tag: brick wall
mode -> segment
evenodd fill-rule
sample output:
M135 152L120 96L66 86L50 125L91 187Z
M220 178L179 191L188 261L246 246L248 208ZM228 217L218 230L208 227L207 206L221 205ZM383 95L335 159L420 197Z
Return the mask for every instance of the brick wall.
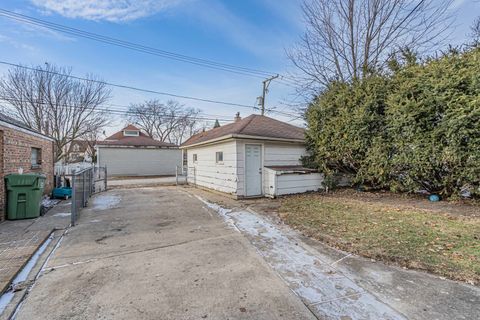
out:
M23 168L23 173L41 173L46 175L45 194L50 193L53 187L54 164L53 163L53 142L38 135L28 133L24 130L17 130L0 124L0 215L0 221L4 221L6 212L5 209L6 202L5 201L6 193L4 179L5 175L12 173L18 173L18 168ZM32 148L37 148L41 150L41 163L38 168L32 168L31 163L31 156Z

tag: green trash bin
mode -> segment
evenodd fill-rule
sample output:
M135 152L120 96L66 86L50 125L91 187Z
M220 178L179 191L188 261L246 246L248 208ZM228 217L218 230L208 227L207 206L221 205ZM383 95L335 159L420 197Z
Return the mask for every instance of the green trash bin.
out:
M5 178L7 193L7 218L10 220L34 218L39 217L41 208L41 201L45 184L46 177L44 175L34 174L9 174Z

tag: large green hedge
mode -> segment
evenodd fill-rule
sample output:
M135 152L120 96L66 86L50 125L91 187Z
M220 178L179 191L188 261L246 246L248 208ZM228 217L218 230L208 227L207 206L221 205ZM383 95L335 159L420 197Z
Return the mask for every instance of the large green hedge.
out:
M313 156L305 159L306 164L317 166L328 174L341 173L353 173L354 183L405 192L415 192L421 190L440 193L445 196L459 195L468 191L473 195L480 196L480 49L472 49L462 53L450 53L423 63L409 63L387 76L375 76L352 83L332 83L312 102L307 111L307 144Z

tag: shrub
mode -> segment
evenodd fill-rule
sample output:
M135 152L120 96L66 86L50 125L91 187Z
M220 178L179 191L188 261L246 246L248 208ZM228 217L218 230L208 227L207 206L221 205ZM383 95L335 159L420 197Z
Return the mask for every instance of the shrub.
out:
M480 195L480 49L471 49L463 53L453 52L421 64L409 62L406 66L397 68L390 76L374 76L351 83L332 83L311 103L306 114L307 124L306 141L312 156L304 159L306 164L313 164L327 174L342 173L354 173L356 183L366 184L376 188L387 188L395 191L414 192L422 189L448 196L457 195L467 188L472 195Z
M384 126L385 99L387 91L388 83L384 77L372 77L367 80L351 84L333 83L316 100L307 111L307 144L314 156L310 159L327 174L339 172L356 174L363 166L372 142L372 138L382 134ZM359 177L363 181L366 177Z
M453 53L429 62L424 65L414 65L398 72L393 79L394 90L388 97L387 124L388 136L392 138L389 145L393 151L390 163L392 177L396 177L391 184L403 191L413 191L421 188L448 196L458 194L463 187L470 186L471 192L478 192L480 177L480 50L474 50L463 54Z

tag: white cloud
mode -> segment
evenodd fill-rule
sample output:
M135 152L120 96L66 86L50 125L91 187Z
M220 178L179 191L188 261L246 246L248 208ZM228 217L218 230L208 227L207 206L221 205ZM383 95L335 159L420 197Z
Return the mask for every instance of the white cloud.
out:
M95 1L87 0L31 0L34 5L42 9L47 13L56 13L69 18L79 18L98 21L103 20L114 22L123 22L130 21L153 15L186 1L184 0L99 0Z
M0 35L0 43L3 43L7 45L10 45L16 49L27 50L32 52L36 51L36 48L32 46L16 40L14 38L1 34Z
M465 2L465 0L453 0L453 2L451 4L450 8L453 9L457 9L462 6Z

